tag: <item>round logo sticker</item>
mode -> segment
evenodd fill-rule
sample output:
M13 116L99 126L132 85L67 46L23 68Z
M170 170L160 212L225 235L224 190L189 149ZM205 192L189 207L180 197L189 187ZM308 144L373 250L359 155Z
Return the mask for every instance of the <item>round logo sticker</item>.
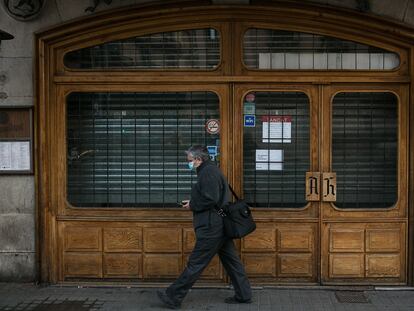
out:
M252 93L250 93L245 96L245 100L248 102L254 102L255 98L255 95Z
M210 134L215 134L219 133L220 129L220 125L219 120L215 119L208 119L206 123L206 131Z

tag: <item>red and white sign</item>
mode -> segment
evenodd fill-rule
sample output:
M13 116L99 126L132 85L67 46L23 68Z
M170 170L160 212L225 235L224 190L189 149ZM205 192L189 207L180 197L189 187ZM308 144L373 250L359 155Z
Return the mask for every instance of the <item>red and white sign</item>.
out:
M288 115L270 115L261 117L262 125L262 143L291 143L291 134L292 120L292 116Z
M220 130L220 124L219 120L215 119L208 119L206 123L206 131L210 134L218 134Z
M254 102L255 100L255 95L252 93L250 93L245 96L245 100L248 102Z
M263 121L261 122L287 122L291 123L292 122L292 118L291 116L275 115L271 115L269 116L262 116L261 120Z

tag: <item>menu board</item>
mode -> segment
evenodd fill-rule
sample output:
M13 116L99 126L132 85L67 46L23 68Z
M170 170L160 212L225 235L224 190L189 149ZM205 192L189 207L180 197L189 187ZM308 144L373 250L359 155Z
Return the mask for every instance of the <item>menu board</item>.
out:
M16 141L14 142L0 142L0 170L5 171L11 171L30 170L30 141Z
M4 108L0 108L0 174L29 174L33 172L32 163L32 107L6 107Z

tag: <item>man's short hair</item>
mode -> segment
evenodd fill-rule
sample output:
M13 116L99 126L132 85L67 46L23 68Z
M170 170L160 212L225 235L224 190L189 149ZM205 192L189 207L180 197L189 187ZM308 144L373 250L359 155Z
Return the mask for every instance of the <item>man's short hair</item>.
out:
M186 152L186 154L189 155L195 159L200 159L204 162L210 160L210 156L207 147L203 145L192 145Z

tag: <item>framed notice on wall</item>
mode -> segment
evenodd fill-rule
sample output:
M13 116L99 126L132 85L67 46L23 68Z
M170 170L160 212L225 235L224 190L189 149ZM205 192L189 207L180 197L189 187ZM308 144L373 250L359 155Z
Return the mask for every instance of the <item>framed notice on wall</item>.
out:
M32 122L33 118L33 112L32 107L0 107L0 174L33 174L33 126Z

